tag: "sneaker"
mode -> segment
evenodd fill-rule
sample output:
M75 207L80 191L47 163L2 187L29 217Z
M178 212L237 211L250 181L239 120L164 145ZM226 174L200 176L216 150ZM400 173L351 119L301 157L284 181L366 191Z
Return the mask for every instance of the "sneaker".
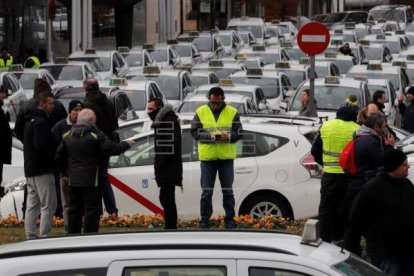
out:
M200 222L200 224L199 225L201 229L209 229L210 227L209 228L209 223L207 222Z

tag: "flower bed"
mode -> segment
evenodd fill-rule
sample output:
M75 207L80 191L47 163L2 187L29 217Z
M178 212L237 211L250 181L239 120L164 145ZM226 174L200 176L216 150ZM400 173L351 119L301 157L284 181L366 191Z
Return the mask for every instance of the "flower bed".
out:
M270 216L263 217L259 219L255 219L248 215L234 217L234 221L237 229L259 229L284 231L297 234L301 234L305 220L293 221L282 218ZM101 217L100 224L101 227L112 227L127 228L129 227L149 229L156 228L164 228L164 220L162 216L158 215L148 216L150 215L136 214L132 216L128 215L118 216L119 217L109 216ZM10 216L6 218L0 219L0 227L15 227L24 225L24 221L19 221L16 217ZM178 220L178 229L188 229L199 228L199 219L193 219L191 220ZM210 227L221 229L225 227L224 216L212 218L210 222ZM53 224L56 227L63 227L64 223L63 219L54 217Z

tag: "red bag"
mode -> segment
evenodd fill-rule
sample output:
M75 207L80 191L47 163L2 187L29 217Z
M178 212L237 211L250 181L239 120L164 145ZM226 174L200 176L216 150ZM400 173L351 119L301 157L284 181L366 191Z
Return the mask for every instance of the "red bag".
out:
M350 175L354 175L358 172L358 168L356 167L355 156L355 147L357 138L351 140L344 148L339 159L339 163L344 172Z

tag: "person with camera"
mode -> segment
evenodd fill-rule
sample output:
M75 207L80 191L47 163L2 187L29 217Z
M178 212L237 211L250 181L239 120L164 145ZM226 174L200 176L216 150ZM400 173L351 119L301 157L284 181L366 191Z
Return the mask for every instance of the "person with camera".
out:
M223 205L225 212L225 227L230 229L235 227L233 220L235 213L234 207L235 203L232 185L234 180L234 166L233 162L236 157L236 142L242 138L242 126L237 109L229 105L224 102L225 98L223 89L217 86L211 88L208 94L208 103L198 108L192 122L191 129L191 133L194 139L198 141L198 153L201 166L201 184L202 192L200 204L201 217L200 228L209 228L209 220L213 212L212 201L212 197L217 173L218 173L222 189L223 197Z

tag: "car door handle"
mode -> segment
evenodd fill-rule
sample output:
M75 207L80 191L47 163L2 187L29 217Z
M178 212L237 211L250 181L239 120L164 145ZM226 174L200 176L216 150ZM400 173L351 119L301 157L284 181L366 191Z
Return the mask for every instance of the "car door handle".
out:
M251 169L238 169L240 170L236 170L235 173L238 174L248 174L253 173L253 170Z

